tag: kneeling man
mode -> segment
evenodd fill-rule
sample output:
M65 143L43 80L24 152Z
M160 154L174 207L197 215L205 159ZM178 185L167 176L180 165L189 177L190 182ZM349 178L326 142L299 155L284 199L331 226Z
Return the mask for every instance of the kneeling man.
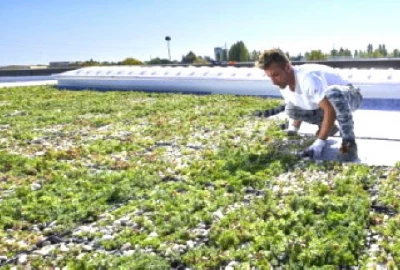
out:
M263 69L274 85L278 85L286 104L285 110L291 120L289 125L288 132L292 134L296 133L300 127L302 121L313 124L318 125L317 140L306 150L316 159L320 158L328 136L333 136L340 128L340 132L342 139L342 144L339 151L339 159L343 161L353 161L358 158L357 151L357 146L355 141L354 126L352 112L359 108L363 99L359 89L355 87L342 77L332 68L324 65L314 64L306 64L297 66L293 66L284 52L278 49L265 51L259 58L259 60L256 64L259 68ZM336 119L340 127L338 128L334 123Z

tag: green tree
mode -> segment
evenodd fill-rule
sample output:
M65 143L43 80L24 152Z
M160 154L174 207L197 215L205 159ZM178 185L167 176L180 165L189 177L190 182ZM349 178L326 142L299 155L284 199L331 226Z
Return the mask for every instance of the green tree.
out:
M385 44L379 44L378 49L379 54L385 57L388 55L388 54Z
M200 56L198 56L193 63L198 64L208 64L210 63L207 59L203 58Z
M373 45L372 44L368 44L367 49L367 54L368 54L372 55L373 51Z
M352 52L348 49L345 49L342 47L341 46L339 50L333 49L331 50L330 55L332 57L338 57L336 56L345 57L350 57L352 56Z
M301 53L300 52L297 56L293 56L289 58L291 62L292 61L302 61L303 59L303 57Z
M365 51L360 50L358 53L359 58L367 58L372 56Z
M241 62L245 61L249 61L249 54L248 50L245 45L242 41L239 41L232 45L229 51L228 58L229 61Z
M182 63L189 64L191 64L195 62L197 58L197 57L191 50L187 55L182 57Z
M310 52L306 52L305 57L307 61L324 60L328 59L327 58L327 56L320 50L313 50Z
M368 55L371 57L375 58L379 58L384 56L378 48L377 50L373 51L372 55Z
M170 60L166 59L161 59L158 57L156 58L149 60L151 61L146 62L146 64L153 65L167 64L171 64L172 62Z
M258 61L260 54L261 56L261 51L258 51L254 50L250 53L249 57L251 58L248 60L253 61Z
M125 59L118 64L122 65L140 65L144 64L140 61L134 58L127 58Z
M100 62L96 61L92 59L88 60L90 61L84 61L82 64L82 66L97 66L101 65Z

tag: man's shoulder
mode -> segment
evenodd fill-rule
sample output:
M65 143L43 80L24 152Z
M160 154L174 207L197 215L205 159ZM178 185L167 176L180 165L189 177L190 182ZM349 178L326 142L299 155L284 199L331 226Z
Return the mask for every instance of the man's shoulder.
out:
M336 72L334 68L325 65L319 64L304 64L296 67L295 72L297 77L299 81L313 81L317 80L317 81L321 80L321 78L331 77L335 77L339 76L337 72Z
M314 80L314 77L319 74L320 74L321 70L319 66L317 66L314 64L304 64L302 65L296 66L294 69L297 79L300 84L304 84L306 82Z
M305 64L294 66L294 69L298 72L306 73L315 72L320 72L329 71L333 70L333 68L326 65L310 63L311 64Z

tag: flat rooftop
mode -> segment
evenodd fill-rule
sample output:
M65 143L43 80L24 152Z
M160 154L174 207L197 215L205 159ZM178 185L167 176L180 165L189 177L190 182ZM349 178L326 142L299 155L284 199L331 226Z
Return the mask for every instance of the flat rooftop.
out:
M400 118L400 111L396 108L389 106L373 110L366 110L364 109L354 112L355 131L358 148L359 160L355 162L369 165L386 166L394 166L396 162L400 162L400 127L397 123ZM7 87L45 85L56 85L58 80L52 80L52 76L40 76L38 77L0 77L0 88ZM323 153L322 160L337 160L337 153L341 143L341 138L338 136L328 138L328 144ZM300 130L300 134L307 135L315 134L317 127L304 122ZM280 119L286 118L283 112L275 116Z

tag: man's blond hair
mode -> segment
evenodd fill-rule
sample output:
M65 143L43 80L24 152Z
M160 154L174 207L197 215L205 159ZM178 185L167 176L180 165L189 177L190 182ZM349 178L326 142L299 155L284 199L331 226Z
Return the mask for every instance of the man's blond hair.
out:
M272 64L276 64L283 68L285 67L287 63L291 63L290 62L287 56L282 50L278 49L273 49L269 50L265 50L260 56L258 61L255 65L259 68L265 70L269 68Z

